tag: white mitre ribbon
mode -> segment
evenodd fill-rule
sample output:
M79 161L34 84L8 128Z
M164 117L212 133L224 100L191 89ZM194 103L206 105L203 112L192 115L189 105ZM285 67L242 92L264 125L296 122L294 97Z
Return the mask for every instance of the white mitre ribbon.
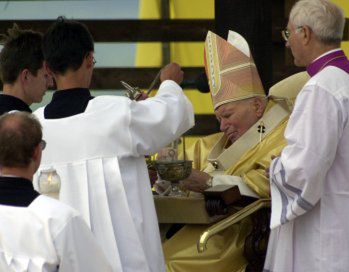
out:
M228 35L227 41L232 45L235 47L248 57L250 57L250 50L249 46L247 42L239 33L229 30Z

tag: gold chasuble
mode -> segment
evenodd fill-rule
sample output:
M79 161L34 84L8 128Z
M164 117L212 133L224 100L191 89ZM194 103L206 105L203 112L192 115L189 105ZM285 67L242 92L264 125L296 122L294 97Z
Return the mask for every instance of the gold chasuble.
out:
M200 139L191 147L186 150L186 158L193 161L193 167L206 172L213 176L212 184L216 185L220 183L230 184L236 180L246 188L250 195L263 198L270 198L269 182L265 175L265 170L269 166L272 155L278 155L286 143L283 136L290 111L288 100L273 97L269 98L263 116L227 149L227 138L222 132ZM167 271L176 272L220 272L243 271L248 264L243 255L245 240L252 230L251 218L247 217L238 223L227 228L210 238L207 244L207 250L202 253L197 252L197 243L201 235L210 225L186 225L172 237L163 243ZM208 78L213 105L215 110L227 103L232 103L254 97L266 98L261 81L247 42L241 35L230 30L227 41L212 32L208 32L205 43L205 67Z
M185 151L187 158L194 161L193 167L209 173L214 176L219 175L229 175L238 176L255 192L262 198L269 198L269 183L265 175L265 169L270 165L271 155L278 155L286 143L283 136L289 115L289 109L270 99L263 117L242 136L228 148L224 149L227 140L223 133L214 134L200 139ZM250 218L246 218L239 223L235 224L211 238L208 242L206 251L202 253L197 253L197 244L200 234L207 229L210 225L186 225L171 238L163 243L167 271L176 272L210 272L243 271L248 263L243 256L243 251L245 239L252 229ZM258 128L262 123L265 128L264 133Z

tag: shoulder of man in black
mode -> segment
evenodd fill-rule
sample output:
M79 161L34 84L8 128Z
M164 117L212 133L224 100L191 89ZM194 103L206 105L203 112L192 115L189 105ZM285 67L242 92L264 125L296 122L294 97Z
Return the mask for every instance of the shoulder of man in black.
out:
M0 96L0 115L13 110L23 111L31 113L32 111L29 106L25 102L18 98L10 95L3 94L1 95Z

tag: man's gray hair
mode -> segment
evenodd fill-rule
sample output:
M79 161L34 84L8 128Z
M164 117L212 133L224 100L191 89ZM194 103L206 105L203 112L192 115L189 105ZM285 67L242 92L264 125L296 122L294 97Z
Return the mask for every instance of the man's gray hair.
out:
M297 27L302 26L306 26L310 27L316 36L322 43L327 44L339 44L342 40L345 21L343 10L332 2L328 0L299 0L293 7L290 13L289 20Z

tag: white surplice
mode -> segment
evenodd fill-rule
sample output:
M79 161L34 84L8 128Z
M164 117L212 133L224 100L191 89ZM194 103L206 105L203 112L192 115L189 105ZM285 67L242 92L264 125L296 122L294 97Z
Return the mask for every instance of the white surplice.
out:
M44 119L43 108L38 109L35 113L43 126L43 138L47 141L47 146L43 153L42 162L39 170L54 167L61 179L60 200L80 211L105 252L115 271L146 271L159 272L165 270L157 219L144 155L152 154L178 137L194 125L194 117L192 105L175 82L168 80L162 83L156 96L140 102L132 101L125 97L109 96L100 96L90 100L85 112L70 117L57 119Z
M271 232L264 271L288 272L295 271L349 271L349 219L348 215L349 199L349 75L339 68L328 66L310 79L304 87L298 96L285 133L287 144L279 158L273 160L270 170L271 193L272 201Z
M75 210L64 204L54 199L44 196L39 196L27 207L17 207L4 205L0 205L0 271L5 272L45 272L58 271L58 265L60 272L74 272L89 271L94 272L107 271L112 271L111 267L99 245L84 221Z

